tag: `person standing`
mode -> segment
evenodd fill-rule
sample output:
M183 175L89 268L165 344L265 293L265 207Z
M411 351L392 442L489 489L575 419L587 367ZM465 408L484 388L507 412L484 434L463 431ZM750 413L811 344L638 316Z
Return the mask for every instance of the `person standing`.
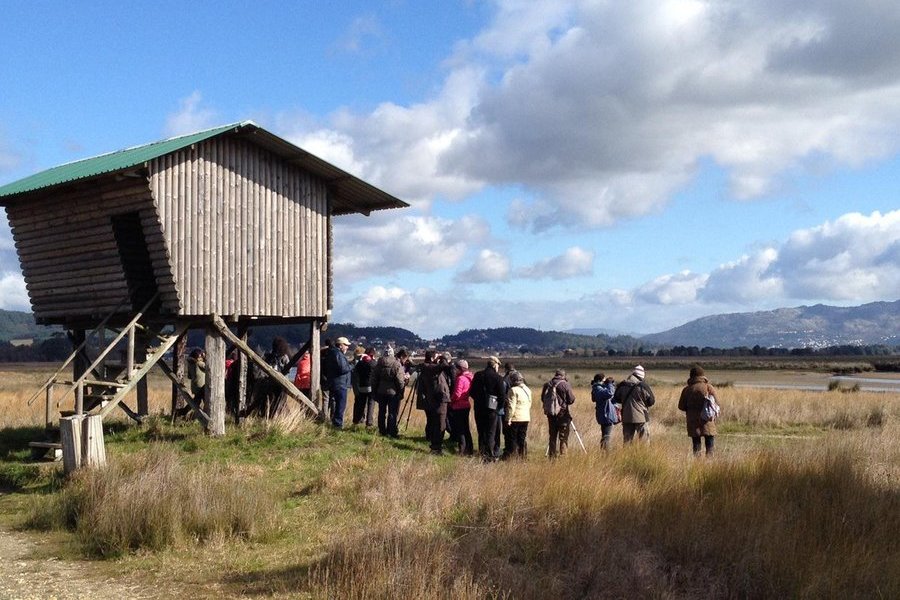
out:
M618 416L621 412L621 407L610 402L613 398L616 390L614 379L598 372L594 377L591 384L591 398L595 405L595 413L597 422L601 428L601 449L606 450L610 447L613 426L622 420Z
M472 384L473 374L468 369L468 361L461 359L456 361L456 377L449 407L449 415L451 438L456 444L457 452L460 455L472 456L474 451L469 422L469 417L471 406L469 399L469 391Z
M370 382L372 369L374 365L374 357L375 349L370 347L360 354L353 368L354 398L353 413L353 424L357 425L363 422L364 417L366 427L372 427L374 423L374 399Z
M499 457L497 440L500 423L497 414L497 410L504 397L504 387L503 380L498 371L500 362L498 357L492 356L488 360L486 367L474 375L469 395L472 399L478 436L479 452L485 462L495 462Z
M681 392L678 404L678 409L685 412L687 431L692 440L692 449L695 456L700 454L702 437L705 443L706 456L712 455L714 451L714 441L717 434L716 419L704 420L703 414L708 396L717 401L718 397L717 391L709 382L702 367L696 365L690 369L688 382Z
M569 408L576 400L573 389L568 381L565 370L559 368L552 379L544 384L542 391L542 402L544 406L544 412L548 419L549 439L548 456L552 459L558 455L566 455L568 438L572 419ZM555 407L555 413L551 406Z
M205 355L204 351L199 348L194 348L190 353L187 359L187 368L192 394L196 403L201 406L208 412L209 408L206 404L205 396L206 376L206 370Z
M615 391L613 402L620 405L622 409L623 440L626 444L631 442L636 433L640 439L645 439L649 442L650 437L649 426L650 419L649 410L655 403L655 397L649 385L645 383L645 369L639 365L634 368L632 373L623 381L619 385Z
M340 429L343 425L343 420L347 399L347 391L350 386L351 368L345 354L350 345L349 340L342 336L336 340L325 356L323 368L332 409L331 422L334 427Z
M506 424L509 431L507 457L527 458L527 432L530 420L530 415L532 400L532 392L525 383L523 376L518 371L512 370L509 379L509 390L506 402Z
M399 437L398 428L398 414L407 376L400 360L394 356L394 349L388 345L372 370L370 377L370 385L378 406L378 429L380 434L394 438Z
M451 389L450 384L451 378L448 371L452 368L447 362L443 355L426 354L426 359L422 366L420 377L426 415L426 436L429 442L431 454L441 455Z

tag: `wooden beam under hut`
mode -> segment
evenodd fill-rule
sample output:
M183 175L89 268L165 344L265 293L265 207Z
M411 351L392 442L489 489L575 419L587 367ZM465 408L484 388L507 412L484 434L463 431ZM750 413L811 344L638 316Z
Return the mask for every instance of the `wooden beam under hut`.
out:
M270 365L229 329L226 323L217 315L213 315L213 325L221 334L226 339L242 352L246 357L252 361L279 385L289 397L297 401L313 415L319 416L319 408L278 370ZM288 402L281 402L275 418L284 426L290 427L291 423L301 415L300 407Z

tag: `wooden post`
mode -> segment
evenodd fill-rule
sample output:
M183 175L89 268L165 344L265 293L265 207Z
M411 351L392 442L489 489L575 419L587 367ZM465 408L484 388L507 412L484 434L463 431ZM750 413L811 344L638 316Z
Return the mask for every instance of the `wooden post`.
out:
M76 416L64 417L60 419L60 439L62 444L64 472L68 474L74 471L81 465L82 459L82 429L81 422L85 417L77 415Z
M147 376L141 378L136 387L137 403L137 412L139 416L144 417L149 415L149 404L148 383ZM142 334L138 336L137 343L134 349L135 359L135 363L142 365L147 361L147 346L149 342L148 336ZM134 373L133 371L129 373L129 381Z
M134 370L135 352L135 327L131 327L128 332L126 358L126 378L130 380Z
M225 390L225 356L226 344L223 336L211 325L206 328L205 346L206 352L206 385L204 390L206 402L210 418L207 431L211 436L220 436L225 434L225 415L226 411Z
M241 415L246 411L247 405L248 362L248 358L240 352L237 353L238 383L237 397L238 395L235 417L236 423L239 423ZM248 329L246 325L242 325L239 330L241 341L246 344L248 340Z
M179 391L179 383L183 385L186 372L186 363L185 358L187 342L187 335L186 333L178 337L173 354L173 368L177 381L173 381L172 386L172 418L187 404Z
M52 415L51 408L53 396L54 387L54 383L52 382L46 387L45 425L45 428L49 430L52 426L54 417L50 415Z
M82 434L81 438L82 454L81 465L88 467L104 467L106 464L106 459L103 430L102 425L102 418L98 415L87 415L82 422Z
M310 344L311 386L310 393L311 399L319 408L320 414L325 414L326 409L323 396L321 392L321 350L320 329L321 323L317 320L313 320L310 325Z
M73 374L72 381L77 381L85 372L90 363L86 361L86 357L79 353L72 362ZM71 338L74 350L86 341L86 334L84 329L74 330ZM77 415L83 413L83 387L76 389L75 410ZM85 354L89 350L85 347Z

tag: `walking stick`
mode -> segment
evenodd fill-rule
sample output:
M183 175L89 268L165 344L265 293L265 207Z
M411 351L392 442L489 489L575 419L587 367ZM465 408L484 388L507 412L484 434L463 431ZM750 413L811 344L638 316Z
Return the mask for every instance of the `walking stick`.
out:
M580 445L585 453L587 453L586 449L581 436L576 427L575 424L574 420L572 420L571 423L572 428L578 440Z

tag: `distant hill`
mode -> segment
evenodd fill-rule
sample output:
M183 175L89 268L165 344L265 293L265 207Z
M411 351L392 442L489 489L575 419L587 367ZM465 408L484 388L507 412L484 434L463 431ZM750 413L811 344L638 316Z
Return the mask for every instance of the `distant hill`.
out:
M900 300L892 302L876 302L854 307L839 307L820 305L778 309L769 311L715 315L698 319L664 332L643 336L641 340L650 345L674 345L723 348L742 346L752 346L795 348L803 347L814 348L843 345L900 345Z
M629 336L589 335L582 335L557 331L542 331L530 328L506 327L502 328L465 330L453 335L444 336L437 341L439 346L469 349L542 353L563 352L567 350L604 350L610 348L617 351L637 349L641 341Z
M55 326L36 325L32 312L12 311L0 309L0 342L9 340L30 338L36 341L50 338L55 333L63 332L62 328Z

